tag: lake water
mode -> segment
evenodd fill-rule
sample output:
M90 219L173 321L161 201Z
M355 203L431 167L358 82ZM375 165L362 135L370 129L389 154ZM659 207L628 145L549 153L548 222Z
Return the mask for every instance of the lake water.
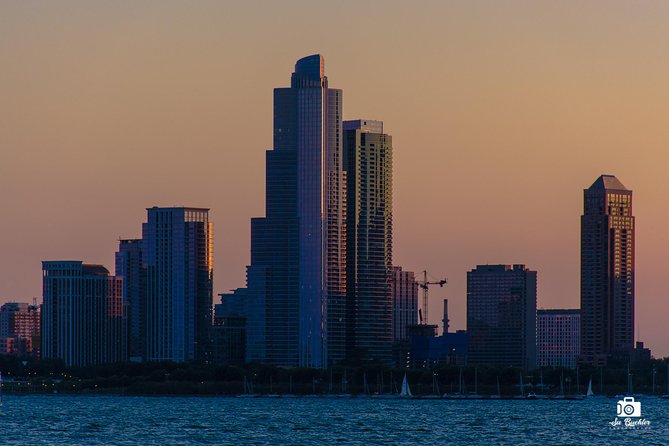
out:
M642 415L651 424L641 429L623 429L624 425L614 427L609 423L616 418L616 398L596 398L580 401L410 400L363 398L340 399L332 398L267 398L79 396L41 395L21 396L5 395L0 411L0 445L104 445L279 444L309 445L314 444L421 444L494 444L608 444L669 444L669 400L648 397L640 399Z

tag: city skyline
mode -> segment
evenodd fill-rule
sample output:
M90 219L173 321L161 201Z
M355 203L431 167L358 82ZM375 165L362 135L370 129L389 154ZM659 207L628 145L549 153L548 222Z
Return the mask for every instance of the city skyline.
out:
M433 20L419 8L405 26L416 27L419 16L427 24L412 41L394 40L387 30L369 42L377 49L386 38L396 55L383 46L377 54L354 47L355 33L340 43L318 38L306 45L288 36L271 43L261 38L238 51L221 43L225 33L205 26L196 31L195 23L213 24L223 13L214 8L211 22L198 7L186 14L177 5L162 11L157 24L150 8L103 11L116 25L94 31L81 24L68 28L69 18L56 12L39 17L20 5L4 5L0 21L15 40L0 47L0 53L17 62L4 73L0 84L8 105L1 114L0 201L8 212L2 237L0 300L28 302L41 295L40 260L78 258L112 267L118 238L140 237L136 226L147 206L184 204L211 207L216 230L214 294L244 285L244 266L249 264L250 218L263 214L264 151L271 146L271 90L300 56L318 52L328 57L328 73L348 95L344 120L362 116L385 121L392 130L395 153L393 262L411 271L449 277L449 285L431 296L432 309L448 297L453 329L465 328L465 272L478 263L525 263L539 272L538 308L573 308L579 304L579 221L583 191L599 174L614 174L635 192L635 212L640 226L637 233L636 318L641 337L657 356L669 355L663 318L662 273L669 260L669 240L663 231L668 212L655 204L669 192L661 177L667 139L660 117L667 114L662 85L668 67L656 60L669 37L658 26L669 14L666 6L630 8L615 2L600 23L602 35L591 34L588 19L601 10L579 5L582 18L544 4L517 14L496 10L519 30L496 43L502 26L465 5L445 7ZM99 8L82 8L78 13L99 24ZM397 19L404 7L392 3L380 14ZM28 37L18 25L34 22L38 32ZM328 30L342 13L335 10L324 26ZM598 58L586 59L577 46L583 45ZM568 25L571 36L551 36ZM464 25L452 24L447 12L463 20ZM523 37L538 32L538 38L526 43ZM250 13L240 6L230 16ZM392 60L392 70L375 69ZM89 53L94 43L104 56ZM436 323L441 315L433 311L430 322ZM58 49L58 57L40 53ZM160 169L151 170L160 155ZM541 34L535 22L548 30ZM119 26L128 33L118 37Z

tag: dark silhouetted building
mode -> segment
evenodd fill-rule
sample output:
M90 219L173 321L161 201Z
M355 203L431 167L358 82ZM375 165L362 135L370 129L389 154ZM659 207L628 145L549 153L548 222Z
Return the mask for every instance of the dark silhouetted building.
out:
M247 287L255 299L265 304L265 362L276 365L324 367L343 358L345 354L345 301L346 297L345 242L345 176L342 164L342 92L328 87L322 55L313 55L297 60L290 87L274 89L274 134L273 149L266 152L266 217L251 219L251 263L248 273Z
M143 265L143 241L139 239L119 240L119 247L115 259L115 276L123 278L123 303L126 309L128 322L128 353L130 361L143 361L146 356L146 294L145 269Z
M537 313L537 343L538 367L565 367L574 368L580 352L580 309L539 309Z
M468 363L473 365L480 364L487 365L521 367L526 370L536 368L536 329L537 273L528 269L523 265L478 265L475 269L467 273L467 331L469 338Z
M346 192L346 258L347 302L346 315L347 351L364 357L389 363L391 359L392 333L392 311L391 278L392 254L392 137L384 133L382 121L369 120L344 121L344 166L347 181Z
M124 334L127 330L125 316L123 312L122 279L109 275L109 271L101 265L84 264L80 261L44 261L43 266L42 344L42 357L46 359L56 358L61 359L69 366L77 366L82 367L123 361L127 360L126 340Z
M212 321L213 251L213 230L208 215L208 209L181 207L162 208L154 207L148 209L148 220L143 225L142 261L146 270L146 359L150 361L205 361Z
M264 286L262 282L264 278L264 269L258 268L253 272L257 277L251 276L252 268L247 269L247 282L253 283L253 287L239 288L230 293L220 294L221 302L215 306L215 318L245 319L244 343L245 363L265 363L265 317Z
M618 358L628 356L634 348L635 279L634 274L635 250L635 219L632 213L632 191L627 189L614 175L602 175L588 189L584 190L584 212L581 218L581 355L580 360L584 363L594 365L604 365L609 357L614 356Z
M245 363L246 341L246 320L244 317L224 316L219 316L221 304L216 304L215 309L214 323L211 328L210 335L210 349L208 362L215 364L226 365L240 365Z
M426 333L414 335L411 331L410 342L409 359L408 364L413 368L428 368L439 365L467 365L468 341L468 334L464 331L458 331L454 333L445 333L441 336L430 335Z

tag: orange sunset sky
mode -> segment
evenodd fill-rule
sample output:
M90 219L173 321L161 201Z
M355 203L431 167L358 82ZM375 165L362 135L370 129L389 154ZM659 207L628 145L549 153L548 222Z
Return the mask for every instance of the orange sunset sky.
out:
M1 2L0 11L0 302L41 300L41 260L78 259L112 268L118 238L140 237L147 206L187 205L210 208L214 227L215 293L244 285L244 269L249 260L250 217L264 215L264 152L272 143L272 88L288 85L296 59L314 53L324 54L330 86L344 90L344 119L382 119L394 142L394 263L418 272L427 269L433 277L448 276L449 285L431 292L431 321L440 320L441 298L448 297L452 329L465 329L465 273L479 263L522 263L538 271L538 308L579 307L580 225L583 192L601 173L614 174L633 192L636 221L636 311L640 337L657 357L669 355L667 277L669 266L669 57L669 1L589 1L585 2L489 1L268 1L115 1Z

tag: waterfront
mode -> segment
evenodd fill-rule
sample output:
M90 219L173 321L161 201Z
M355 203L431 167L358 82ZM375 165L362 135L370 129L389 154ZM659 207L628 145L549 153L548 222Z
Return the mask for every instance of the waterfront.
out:
M644 430L614 429L609 423L615 419L617 399L613 398L593 398L582 401L416 400L361 398L245 398L223 397L153 397L30 395L26 396L6 395L0 410L0 431L2 445L46 444L61 445L98 445L279 444L311 445L318 444L571 444L669 444L669 400L650 397L640 397L643 418L651 422Z

